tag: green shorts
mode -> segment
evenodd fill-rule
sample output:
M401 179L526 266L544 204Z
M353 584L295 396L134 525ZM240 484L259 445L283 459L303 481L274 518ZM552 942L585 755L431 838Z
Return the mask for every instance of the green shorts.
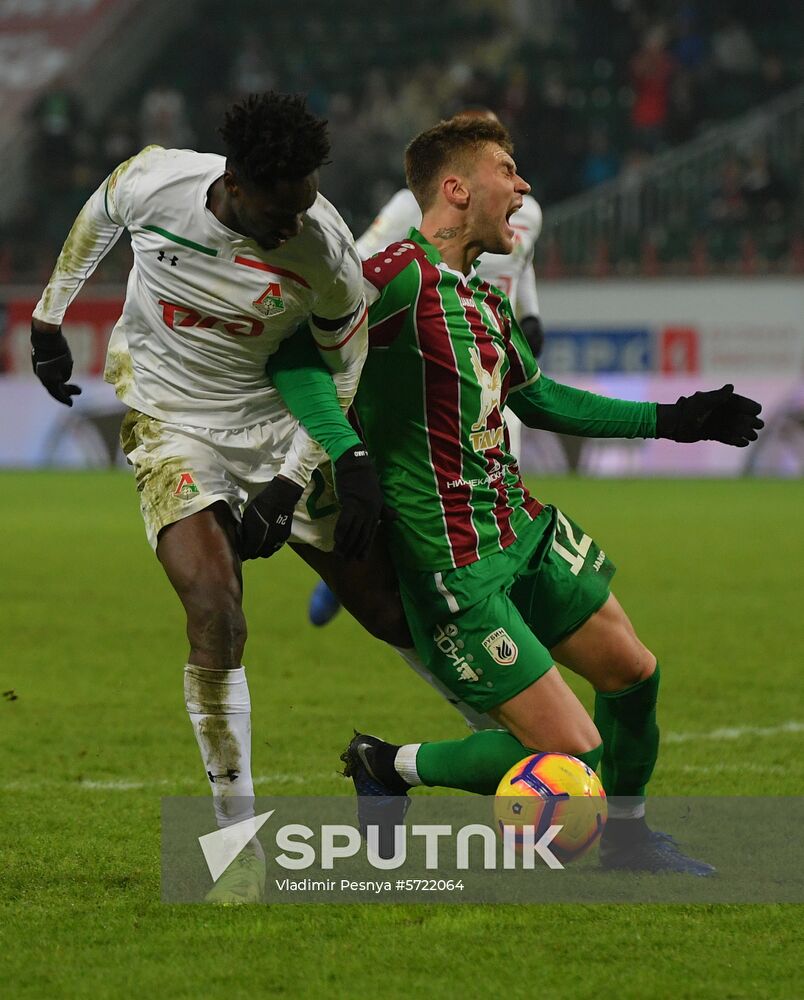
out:
M497 564L491 591L478 570L479 564L441 574L407 575L401 579L403 603L417 650L424 663L456 696L483 713L515 696L548 671L553 664L550 648L577 629L606 602L615 566L587 533L557 509L547 506L533 523L530 537L523 537L511 554L510 576L500 585Z

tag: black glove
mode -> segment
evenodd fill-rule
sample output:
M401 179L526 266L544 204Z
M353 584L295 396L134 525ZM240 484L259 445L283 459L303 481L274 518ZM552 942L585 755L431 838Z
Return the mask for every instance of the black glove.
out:
M368 555L380 521L387 510L384 506L379 481L371 459L363 445L358 445L347 450L334 464L336 492L340 501L341 511L336 524L334 536L336 553L348 559L365 559Z
M519 321L519 325L534 356L538 358L542 351L544 344L544 333L541 321L538 316L527 316Z
M303 487L281 476L276 476L246 508L243 514L239 542L239 552L241 559L268 558L281 548L290 536L294 509L304 491Z
M713 440L743 448L756 439L764 423L758 416L762 409L761 404L751 399L734 393L734 385L726 385L719 389L705 392L697 392L690 397L680 397L675 404L657 404L657 438L667 438L680 442L694 442L704 440Z
M31 332L32 354L32 362L34 373L54 399L70 407L73 405L72 396L80 394L82 390L79 386L67 383L72 374L73 361L69 346L61 331L57 333L45 333L32 328Z

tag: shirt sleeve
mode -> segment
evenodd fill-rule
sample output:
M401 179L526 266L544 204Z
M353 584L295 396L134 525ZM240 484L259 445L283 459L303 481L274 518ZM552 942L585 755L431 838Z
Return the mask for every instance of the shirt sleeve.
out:
M504 297L500 310L508 328L505 340L506 344L506 353L510 368L509 394L518 392L538 379L540 375L540 371L538 363L517 320L514 316L510 301Z
M606 397L555 382L541 373L536 380L508 399L508 405L526 426L572 435L599 438L652 438L656 436L656 404L652 402L637 402Z
M269 360L267 368L269 375L291 413L300 422L301 432L294 437L283 468L282 474L304 486L323 457L321 449L335 462L350 447L360 444L360 439L346 418L333 378L316 348L308 327L303 326L284 342Z
M69 306L105 255L110 251L130 221L133 208L133 192L143 155L153 146L147 148L118 166L91 196L77 217L66 239L47 285L33 312L33 318L56 325L60 325Z
M364 260L393 243L404 239L411 227L417 227L421 220L421 212L410 189L404 188L396 193L380 211L371 225L357 241L357 247L360 257Z
M533 260L533 255L531 254L522 272L517 290L516 315L519 320L533 316L540 317L540 311Z
M352 404L366 356L368 343L367 310L364 294L361 262L352 243L347 246L341 265L333 282L317 300L306 328L316 348L324 376L331 381L334 391L334 406L345 423L344 413ZM284 379L284 390L276 384L282 396L289 391L299 412L305 412L304 420L292 409L290 398L285 402L300 422L300 426L279 472L300 485L306 485L314 469L326 459L325 449L332 456L333 443L328 431L313 419L312 425L309 406L300 410L301 396L310 389L303 376L296 374ZM316 374L314 398L321 405L326 404L323 385ZM351 444L340 446L339 457ZM310 377L311 370L308 366L306 378ZM335 415L330 413L329 419L334 421Z
M534 199L528 198L527 209L527 221L531 245L531 250L522 272L517 290L516 315L519 320L529 316L540 316L540 311L534 266L534 259L535 245L538 240L542 229L543 217L541 207Z
M341 405L348 408L355 394L367 351L366 303L365 298L362 265L354 246L351 242L347 247L336 277L324 295L316 301L309 323L309 329L321 357L332 374Z

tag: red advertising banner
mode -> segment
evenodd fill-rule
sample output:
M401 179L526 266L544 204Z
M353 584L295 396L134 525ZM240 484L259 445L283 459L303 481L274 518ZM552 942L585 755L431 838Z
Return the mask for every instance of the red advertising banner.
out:
M63 331L69 342L74 357L74 374L102 375L107 345L112 328L122 312L123 297L116 297L89 299L78 299L70 306L63 325ZM31 315L36 303L36 299L12 299L0 308L0 318L5 312L5 322L0 321L0 371L10 374L26 374L30 372L30 329Z
M699 333L695 328L687 327L666 326L662 331L660 337L660 347L659 370L666 374L688 374L697 373L700 369L699 342Z

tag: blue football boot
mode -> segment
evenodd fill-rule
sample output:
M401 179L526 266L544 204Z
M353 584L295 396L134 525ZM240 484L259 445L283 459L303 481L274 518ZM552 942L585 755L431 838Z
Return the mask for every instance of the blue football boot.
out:
M376 826L378 830L378 855L386 860L394 856L395 827L403 824L411 801L407 794L409 786L394 770L393 763L398 747L372 736L355 732L354 737L340 758L345 765L343 775L352 779L358 799L358 819L361 835L366 839L368 826Z
M337 614L341 608L341 603L331 589L322 581L318 581L311 594L308 607L308 614L310 622L315 626L323 626L329 623Z
M656 873L665 872L683 873L700 877L708 877L717 873L715 867L707 863L687 856L680 849L676 841L671 835L658 831L650 830L644 822L626 821L635 823L635 835L628 837L607 837L604 829L600 850L600 861L603 868L613 870Z

